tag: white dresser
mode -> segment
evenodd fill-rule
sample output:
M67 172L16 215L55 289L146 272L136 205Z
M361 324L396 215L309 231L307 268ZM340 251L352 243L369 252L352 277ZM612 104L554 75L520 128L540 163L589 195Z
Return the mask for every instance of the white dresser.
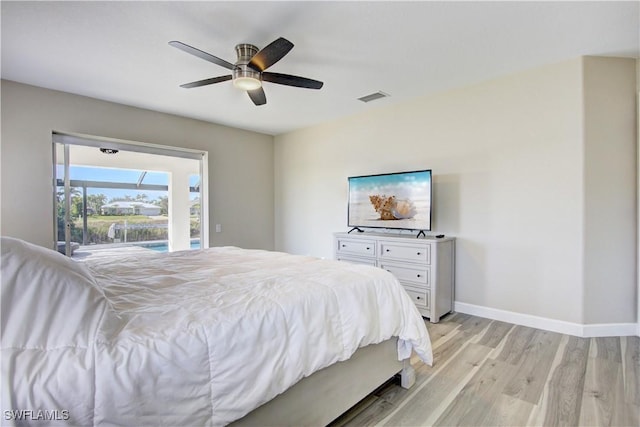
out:
M442 238L428 237L417 238L413 236L396 234L367 232L361 233L355 231L350 234L346 233L334 233L334 248L335 258L339 260L376 266L391 272L399 281L411 297L422 315L434 323L438 322L440 317L452 311L454 298L454 251L455 239L447 237Z

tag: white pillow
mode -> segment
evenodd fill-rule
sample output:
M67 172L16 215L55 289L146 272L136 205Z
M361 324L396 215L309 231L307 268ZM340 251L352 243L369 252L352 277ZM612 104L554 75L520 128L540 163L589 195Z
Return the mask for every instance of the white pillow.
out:
M2 322L2 348L38 348L49 349L67 346L86 347L93 343L104 314L110 313L107 302L95 280L85 266L54 251L13 238L3 237L0 239L2 286L1 296Z

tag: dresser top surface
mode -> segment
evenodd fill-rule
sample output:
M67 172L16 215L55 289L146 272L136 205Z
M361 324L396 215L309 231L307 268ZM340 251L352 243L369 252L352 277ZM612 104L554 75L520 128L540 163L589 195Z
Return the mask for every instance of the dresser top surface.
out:
M409 242L428 242L435 243L455 240L455 237L446 236L438 239L435 235L430 235L417 237L414 235L394 233L374 232L364 231L366 232L359 232L355 231L351 233L345 232L336 232L333 234L337 237L351 238L364 239L368 238L377 239L388 239L399 240Z

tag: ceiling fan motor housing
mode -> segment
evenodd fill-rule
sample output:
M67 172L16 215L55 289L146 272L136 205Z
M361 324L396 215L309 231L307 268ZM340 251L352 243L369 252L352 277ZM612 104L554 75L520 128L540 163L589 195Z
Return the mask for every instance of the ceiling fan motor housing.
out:
M247 65L253 57L258 53L259 49L255 46L251 44L238 44L235 48L238 58L235 64L236 66L233 71L233 79L235 80L239 78L252 78L260 81L260 73Z

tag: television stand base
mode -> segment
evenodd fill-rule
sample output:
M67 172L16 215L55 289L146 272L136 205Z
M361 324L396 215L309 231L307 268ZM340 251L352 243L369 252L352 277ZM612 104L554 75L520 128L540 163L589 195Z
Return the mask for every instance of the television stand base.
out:
M346 234L350 234L353 231L357 230L358 232L362 233L365 231L363 230L358 227L354 227Z
M424 231L425 230L420 230L416 237L417 238L419 238L421 235L425 237L426 239L426 235Z

